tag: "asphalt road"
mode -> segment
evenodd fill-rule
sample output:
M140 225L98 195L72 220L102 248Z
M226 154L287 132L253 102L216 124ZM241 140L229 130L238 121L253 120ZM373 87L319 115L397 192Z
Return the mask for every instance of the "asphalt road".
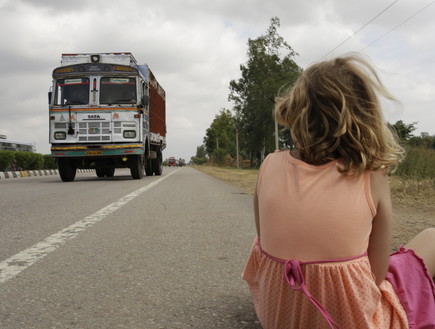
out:
M191 168L165 168L162 176L145 177L141 180L132 180L127 170L118 170L113 178L97 178L94 173L79 173L73 183L64 183L56 176L31 177L0 180L0 329L53 328L252 328L261 328L256 319L246 284L240 277L255 233L252 208L252 198L233 187Z

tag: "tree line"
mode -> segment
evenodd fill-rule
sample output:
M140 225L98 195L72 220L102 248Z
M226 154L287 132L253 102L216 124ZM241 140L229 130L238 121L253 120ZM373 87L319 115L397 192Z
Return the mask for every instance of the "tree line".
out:
M275 98L292 86L303 70L294 62L297 54L291 47L278 33L280 22L278 18L274 16L266 33L255 39L248 39L247 62L240 65L241 76L239 79L230 81L229 88L230 92L228 98L234 105L232 110L224 108L220 110L207 130L203 139L203 144L197 147L196 154L190 161L199 165L208 162L219 165L234 165L235 161L229 162L229 158L235 160L237 156L244 163L248 162L250 167L258 166L267 154L275 151L277 142L279 149L292 147L293 143L288 129L276 129L273 113ZM435 150L435 136L424 132L419 136L412 135L416 128L416 122L407 124L400 120L391 125L406 148L415 147Z

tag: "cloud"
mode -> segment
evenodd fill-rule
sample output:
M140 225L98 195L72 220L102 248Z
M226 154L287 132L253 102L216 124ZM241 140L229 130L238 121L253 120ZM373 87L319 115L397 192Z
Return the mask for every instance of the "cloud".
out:
M265 33L272 17L279 16L281 23L279 32L299 55L295 60L302 68L321 58L391 3L386 0L379 1L351 2L344 0L319 0L298 2L249 0L241 1L163 0L159 1L123 0L68 1L64 0L0 0L0 41L3 46L0 55L0 131L12 139L36 142L38 152L49 153L47 92L51 86L53 69L60 64L61 53L131 51L140 63L147 62L167 94L167 108L168 146L164 156L174 156L189 159L194 155L214 117L221 108L231 108L232 104L228 103L229 81L240 77L239 65L246 62L247 41ZM393 120L418 121L418 130L434 134L435 117L431 110L434 101L435 71L434 22L432 18L435 6L429 7L413 19L364 50L379 69L386 85L403 102L403 107L394 113ZM335 55L350 51L359 51L425 6L429 1L418 0L411 2L398 2L330 55Z

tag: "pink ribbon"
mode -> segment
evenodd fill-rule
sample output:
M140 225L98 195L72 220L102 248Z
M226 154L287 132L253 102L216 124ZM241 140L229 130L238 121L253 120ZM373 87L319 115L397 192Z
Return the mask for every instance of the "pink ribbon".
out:
M331 316L321 304L310 294L305 285L304 281L304 277L300 266L301 262L294 260L287 260L284 265L284 273L286 280L290 287L294 290L301 290L309 299L320 312L327 322L330 328L335 329L341 329L334 321Z

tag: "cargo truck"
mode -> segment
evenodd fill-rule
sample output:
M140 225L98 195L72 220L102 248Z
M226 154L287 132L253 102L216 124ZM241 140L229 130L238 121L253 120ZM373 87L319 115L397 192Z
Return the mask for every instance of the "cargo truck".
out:
M52 76L53 82L49 92L49 139L51 146L51 155L56 159L61 179L65 182L74 181L77 169L95 169L97 177L114 177L115 168L129 168L133 179L140 179L145 175L162 175L162 153L166 146L166 119L165 92L147 65L139 65L131 53L78 53L76 54L62 54L61 66L54 69Z

